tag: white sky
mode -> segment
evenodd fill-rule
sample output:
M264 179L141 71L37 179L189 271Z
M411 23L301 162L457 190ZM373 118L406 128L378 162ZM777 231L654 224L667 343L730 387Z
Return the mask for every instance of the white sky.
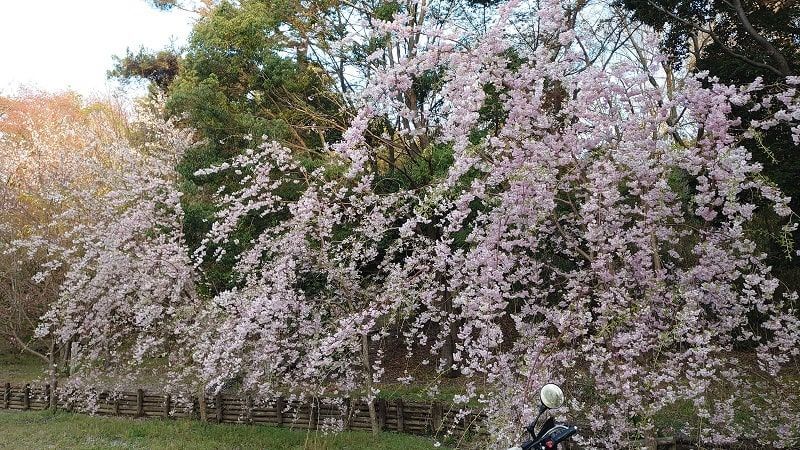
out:
M191 29L193 15L179 10L163 12L150 7L144 0L0 0L0 94L13 94L20 85L49 90L73 89L83 94L107 94L114 90L116 84L106 80L106 71L113 67L112 55L124 55L126 48L136 51L141 46L157 49L167 46L173 38L178 47L183 46Z

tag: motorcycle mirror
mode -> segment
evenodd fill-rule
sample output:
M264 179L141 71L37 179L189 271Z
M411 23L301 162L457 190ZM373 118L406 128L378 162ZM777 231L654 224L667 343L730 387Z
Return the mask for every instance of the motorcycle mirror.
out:
M564 395L562 389L556 384L550 383L543 386L540 390L540 396L542 405L549 409L555 409L561 407L564 402Z

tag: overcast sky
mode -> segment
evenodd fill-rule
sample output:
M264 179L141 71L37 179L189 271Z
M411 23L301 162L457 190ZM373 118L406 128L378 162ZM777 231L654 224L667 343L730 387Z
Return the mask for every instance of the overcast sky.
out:
M189 13L179 11L163 12L152 8L143 0L0 0L0 94L11 94L21 85L50 90L74 89L83 94L107 94L116 86L106 80L106 71L113 67L112 55L122 55L129 46L134 51L143 45L150 48L161 48L169 44L172 38L179 47L184 44L191 29L192 17Z

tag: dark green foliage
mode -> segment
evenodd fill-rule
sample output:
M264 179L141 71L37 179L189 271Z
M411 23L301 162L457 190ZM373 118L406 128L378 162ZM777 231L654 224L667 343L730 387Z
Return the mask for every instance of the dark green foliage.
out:
M479 110L481 126L475 129L470 136L470 141L474 144L476 144L486 137L497 133L505 121L507 117L504 104L505 100L503 96L507 89L500 89L496 86L491 84L486 84L483 89L486 96L483 107ZM508 69L517 70L528 61L524 58L520 57L516 49L510 48L504 52L509 61Z
M697 69L710 70L724 80L750 80L760 75L769 81L796 73L800 62L800 4L793 2L753 0L718 0L708 1L686 0L620 0L616 3L633 12L634 18L665 33L663 44L665 48L674 58L674 63L679 64L689 51L689 44L695 37L700 29L714 31L713 41L697 57Z
M178 74L180 60L180 56L175 49L167 49L154 52L141 47L137 53L133 53L130 49L126 50L126 55L122 57L114 56L114 68L107 73L108 77L126 81L134 79L146 79L165 92Z
M396 13L400 11L400 6L398 2L393 0L381 3L373 10L373 15L378 19L386 21L391 21Z
M443 70L439 69L440 70L426 70L421 76L415 77L412 83L412 89L416 97L418 109L424 109L424 105L431 93L440 90L444 82L443 78L444 74ZM437 105L433 105L434 109Z
M171 90L167 107L175 114L186 114L190 125L196 128L226 156L237 153L248 144L240 138L251 135L257 143L262 134L271 140L277 140L299 150L310 151L322 144L322 137L336 139L335 135L325 134L326 127L314 121L316 115L329 116L338 114L339 102L330 88L330 82L321 68L289 54L289 41L281 29L292 9L291 2L273 2L250 0L237 5L224 1L195 26L181 67L180 74Z
M407 187L412 187L428 185L436 179L444 177L449 169L453 162L453 151L451 145L447 144L435 144L426 149L424 153L425 158L416 159L412 163L408 171L411 176L413 185Z

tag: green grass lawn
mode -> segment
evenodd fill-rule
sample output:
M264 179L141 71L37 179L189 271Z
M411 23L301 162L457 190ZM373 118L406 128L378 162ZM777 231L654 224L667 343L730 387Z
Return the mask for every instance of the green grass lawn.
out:
M320 432L294 431L288 429L265 426L219 425L185 420L141 420L81 415L62 412L0 412L0 449L108 449L112 448L133 449L307 449L311 450L344 449L366 450L377 449L434 449L434 442L429 439L391 433L384 433L376 437L366 432L347 432L325 435Z

